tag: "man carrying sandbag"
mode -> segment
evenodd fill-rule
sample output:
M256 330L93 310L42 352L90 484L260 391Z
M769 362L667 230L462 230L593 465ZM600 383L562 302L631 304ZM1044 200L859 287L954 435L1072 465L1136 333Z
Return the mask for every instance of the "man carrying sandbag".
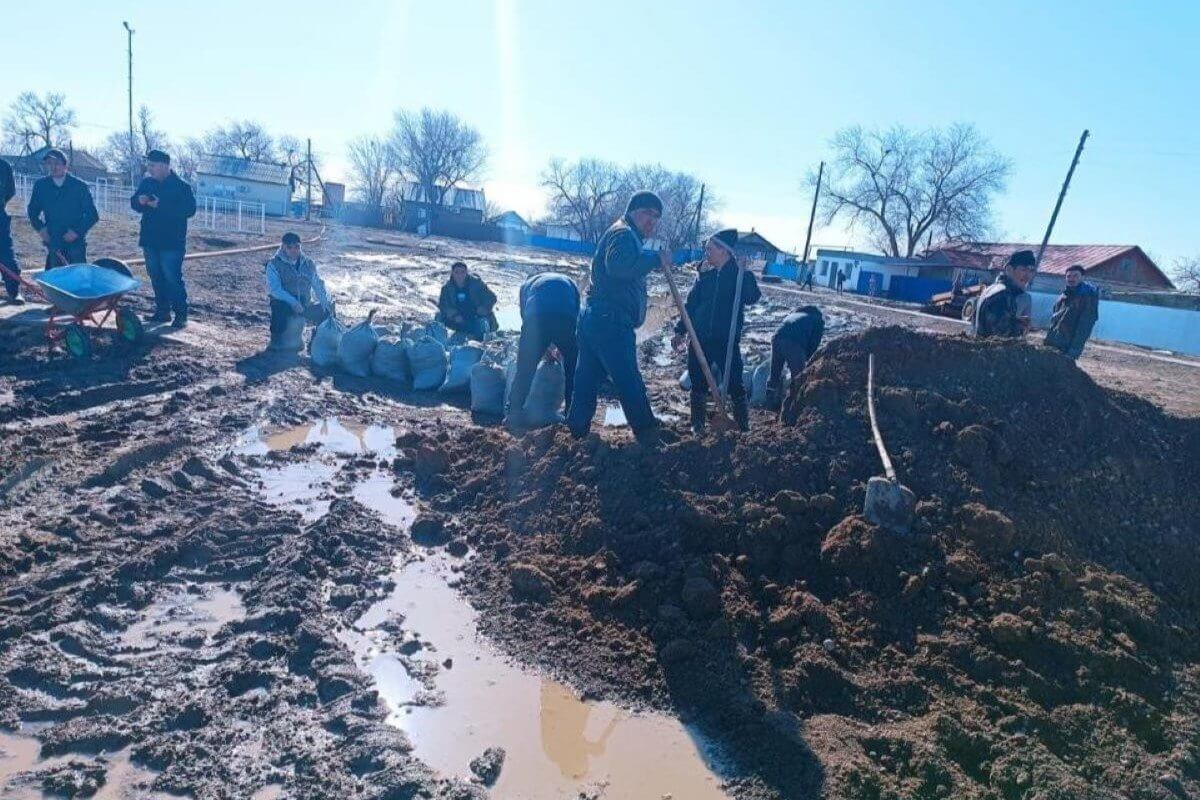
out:
M497 330L498 324L494 312L497 297L480 277L470 274L465 263L456 261L451 268L451 277L442 288L439 297L437 318L449 329L460 332L472 339L483 340L488 333Z
M271 312L270 331L271 341L268 349L275 351L287 350L294 352L301 348L301 333L306 322L318 324L333 313L333 304L313 261L303 253L300 237L291 231L283 235L280 248L267 264L265 274ZM291 331L296 332L293 340L284 335Z
M580 306L580 296L578 288L568 276L554 272L545 272L527 279L520 288L519 303L522 325L515 372L505 422L508 427L520 428L525 426L524 409L538 364L545 355L562 361L565 379L565 402L568 407L572 396L575 369L578 356L576 332Z

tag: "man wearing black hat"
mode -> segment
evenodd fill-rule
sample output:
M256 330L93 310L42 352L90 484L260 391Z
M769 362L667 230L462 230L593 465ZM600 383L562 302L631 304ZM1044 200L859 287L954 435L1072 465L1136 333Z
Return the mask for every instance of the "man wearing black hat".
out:
M186 325L188 316L187 293L182 271L185 252L188 221L196 212L196 201L192 188L171 169L169 155L159 150L150 150L146 157L146 177L142 179L130 201L131 208L141 215L139 241L154 291L156 311L149 321L164 322L173 317L172 327L181 328Z
M53 148L46 151L42 162L48 174L34 183L27 209L28 218L47 249L46 270L65 264L86 263L86 235L99 219L92 196L86 184L68 172L67 156L60 150Z
M772 338L772 352L769 377L767 387L767 403L769 408L778 409L782 398L782 378L785 365L793 378L799 374L819 347L825 328L824 316L816 306L806 305L786 317Z
M1003 271L992 285L986 288L978 300L973 319L974 335L981 337L998 337L1021 338L1029 328L1031 304L1026 289L1032 280L1035 272L1036 258L1031 250L1015 251L1009 258Z
M606 376L611 378L627 420L635 436L644 443L656 444L658 422L651 409L637 360L635 331L645 320L647 301L646 279L649 273L660 263L665 270L671 265L671 253L664 249L657 256L641 251L644 240L652 236L662 215L662 202L652 191L638 191L629 199L625 215L613 224L598 241L591 267L591 281L577 331L579 354L572 400L567 416L567 424L573 436L581 439L590 429L596 409L600 385Z
M0 263L17 276L21 273L14 254L11 235L11 222L5 206L15 194L15 184L12 169L8 162L0 157ZM5 273L3 280L9 304L20 304L24 302L19 296L20 283Z
M744 322L744 308L757 302L762 296L753 274L740 268L734 253L738 238L737 230L727 229L716 233L705 243L705 257L697 267L699 274L688 295L685 305L705 355L719 384L727 384L728 397L735 421L743 431L749 431L749 413L743 377L743 365L740 349L740 340ZM693 349L688 347L686 326L681 318L676 326L673 344L678 351L687 348L690 383L691 426L696 433L702 433L706 425L706 409L709 390L701 365ZM728 362L729 374L724 374Z

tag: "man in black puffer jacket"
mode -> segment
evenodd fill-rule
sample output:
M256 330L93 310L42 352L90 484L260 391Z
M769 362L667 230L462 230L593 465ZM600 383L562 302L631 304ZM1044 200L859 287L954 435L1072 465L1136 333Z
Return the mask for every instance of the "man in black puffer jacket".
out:
M173 327L180 328L186 325L188 315L187 294L182 270L185 253L188 221L196 212L196 201L192 188L171 169L169 155L159 150L151 150L146 157L148 175L142 180L130 201L131 208L142 215L139 239L154 291L156 311L149 321L164 322L174 314Z
M11 235L11 222L5 206L15 194L15 183L12 169L6 160L0 159L0 262L15 275L20 275L20 269L15 257ZM8 301L13 304L23 304L19 292L20 286L19 282L5 274L3 279Z
M48 250L45 267L49 269L66 264L86 263L86 235L99 219L91 193L86 184L68 172L68 161L65 153L57 149L49 149L44 155L43 164L49 173L34 183L27 209L27 214L31 224Z
M734 254L738 236L735 229L727 229L715 233L705 245L705 259L698 266L700 273L689 293L685 304L706 358L719 385L728 381L728 396L735 420L743 431L749 430L749 415L740 349L740 341L744 323L744 309L761 299L761 292L752 273L741 269ZM706 410L709 388L694 350L688 346L686 328L681 318L677 325L673 344L677 350L688 348L688 368L691 385L691 423L695 433L703 433L706 423ZM739 274L741 282L739 298Z

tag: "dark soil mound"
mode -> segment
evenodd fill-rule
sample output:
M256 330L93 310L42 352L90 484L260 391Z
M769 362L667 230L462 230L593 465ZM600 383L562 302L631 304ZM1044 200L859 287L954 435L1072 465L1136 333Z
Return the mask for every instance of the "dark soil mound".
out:
M466 582L491 634L592 689L693 712L753 776L740 787L745 796L1017 798L1177 797L1200 794L1200 730L1197 658L1200 425L1164 415L1148 403L1100 389L1070 362L1042 348L930 336L890 327L836 340L791 388L784 429L762 420L752 435L678 440L657 453L592 437L580 443L548 430L516 441L496 431L471 430L439 445L445 469L425 476L438 510L452 512L479 553ZM867 352L875 353L882 429L901 478L919 497L914 532L901 537L859 517L866 480L880 471L865 414Z

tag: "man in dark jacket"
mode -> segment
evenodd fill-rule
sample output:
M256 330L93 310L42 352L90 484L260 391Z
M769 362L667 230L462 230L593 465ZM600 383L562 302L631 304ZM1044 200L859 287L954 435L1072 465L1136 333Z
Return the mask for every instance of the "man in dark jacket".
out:
M727 384L727 395L735 420L743 431L749 430L749 412L744 383L740 340L744 324L744 309L761 299L761 293L753 274L740 268L734 254L738 236L735 229L725 229L714 234L705 245L705 259L698 265L699 274L688 295L685 305L701 345L718 385ZM681 318L675 327L676 334L673 344L679 351L687 347L689 376L691 381L690 404L692 430L702 434L706 424L706 408L709 389L694 349L688 346L686 327ZM734 335L730 342L731 327Z
M786 317L772 338L772 353L770 371L767 387L768 408L777 409L782 399L782 378L785 365L793 378L799 374L819 347L825 328L824 316L816 306L806 305Z
M556 349L550 353L561 360L565 377L565 401L568 408L571 402L578 353L576 329L579 315L580 297L578 288L568 276L554 272L545 272L527 279L520 288L519 302L522 325L515 373L509 399L506 424L518 428L524 425L523 411L538 363L552 346Z
M1031 301L1026 292L1026 288L1033 278L1036 261L1034 253L1030 250L1015 251L1008 259L1004 271L991 286L987 287L979 297L973 319L974 334L979 337L996 337L1021 338L1030 327Z
M169 155L159 150L151 150L147 155L147 177L143 178L130 200L131 208L141 215L139 242L144 254L146 267L154 290L156 311L149 321L163 323L175 315L171 326L179 328L186 325L188 312L186 287L182 271L185 252L188 220L196 213L196 201L192 188L171 169Z
M1067 270L1065 278L1066 286L1054 305L1050 328L1045 339L1045 344L1058 350L1072 360L1079 358L1098 318L1099 293L1095 286L1084 280L1084 268L1080 265L1072 265Z
M664 250L656 256L642 251L642 242L653 235L662 214L662 202L653 192L640 191L631 196L624 216L612 225L598 241L591 267L591 281L577 331L579 356L572 399L566 422L573 436L583 438L590 429L597 405L599 388L605 377L611 378L630 427L638 440L651 445L657 443L658 422L651 409L637 361L635 330L644 322L647 304L646 280L649 273L660 263L666 270L671 264L671 252Z
M498 325L494 312L497 297L481 278L468 272L467 264L455 261L451 269L451 277L442 288L439 297L437 318L450 329L461 332L473 339L482 340L488 332L497 331Z
M6 160L0 159L0 263L17 276L21 273L15 257L11 235L11 221L5 206L15 196L15 184L12 169ZM19 294L20 283L6 274L2 277L9 303L17 305L24 303Z
M49 173L34 183L27 209L28 219L48 249L46 270L65 264L86 263L86 234L100 220L92 196L86 184L68 172L67 156L60 150L50 148L43 157L43 164Z

